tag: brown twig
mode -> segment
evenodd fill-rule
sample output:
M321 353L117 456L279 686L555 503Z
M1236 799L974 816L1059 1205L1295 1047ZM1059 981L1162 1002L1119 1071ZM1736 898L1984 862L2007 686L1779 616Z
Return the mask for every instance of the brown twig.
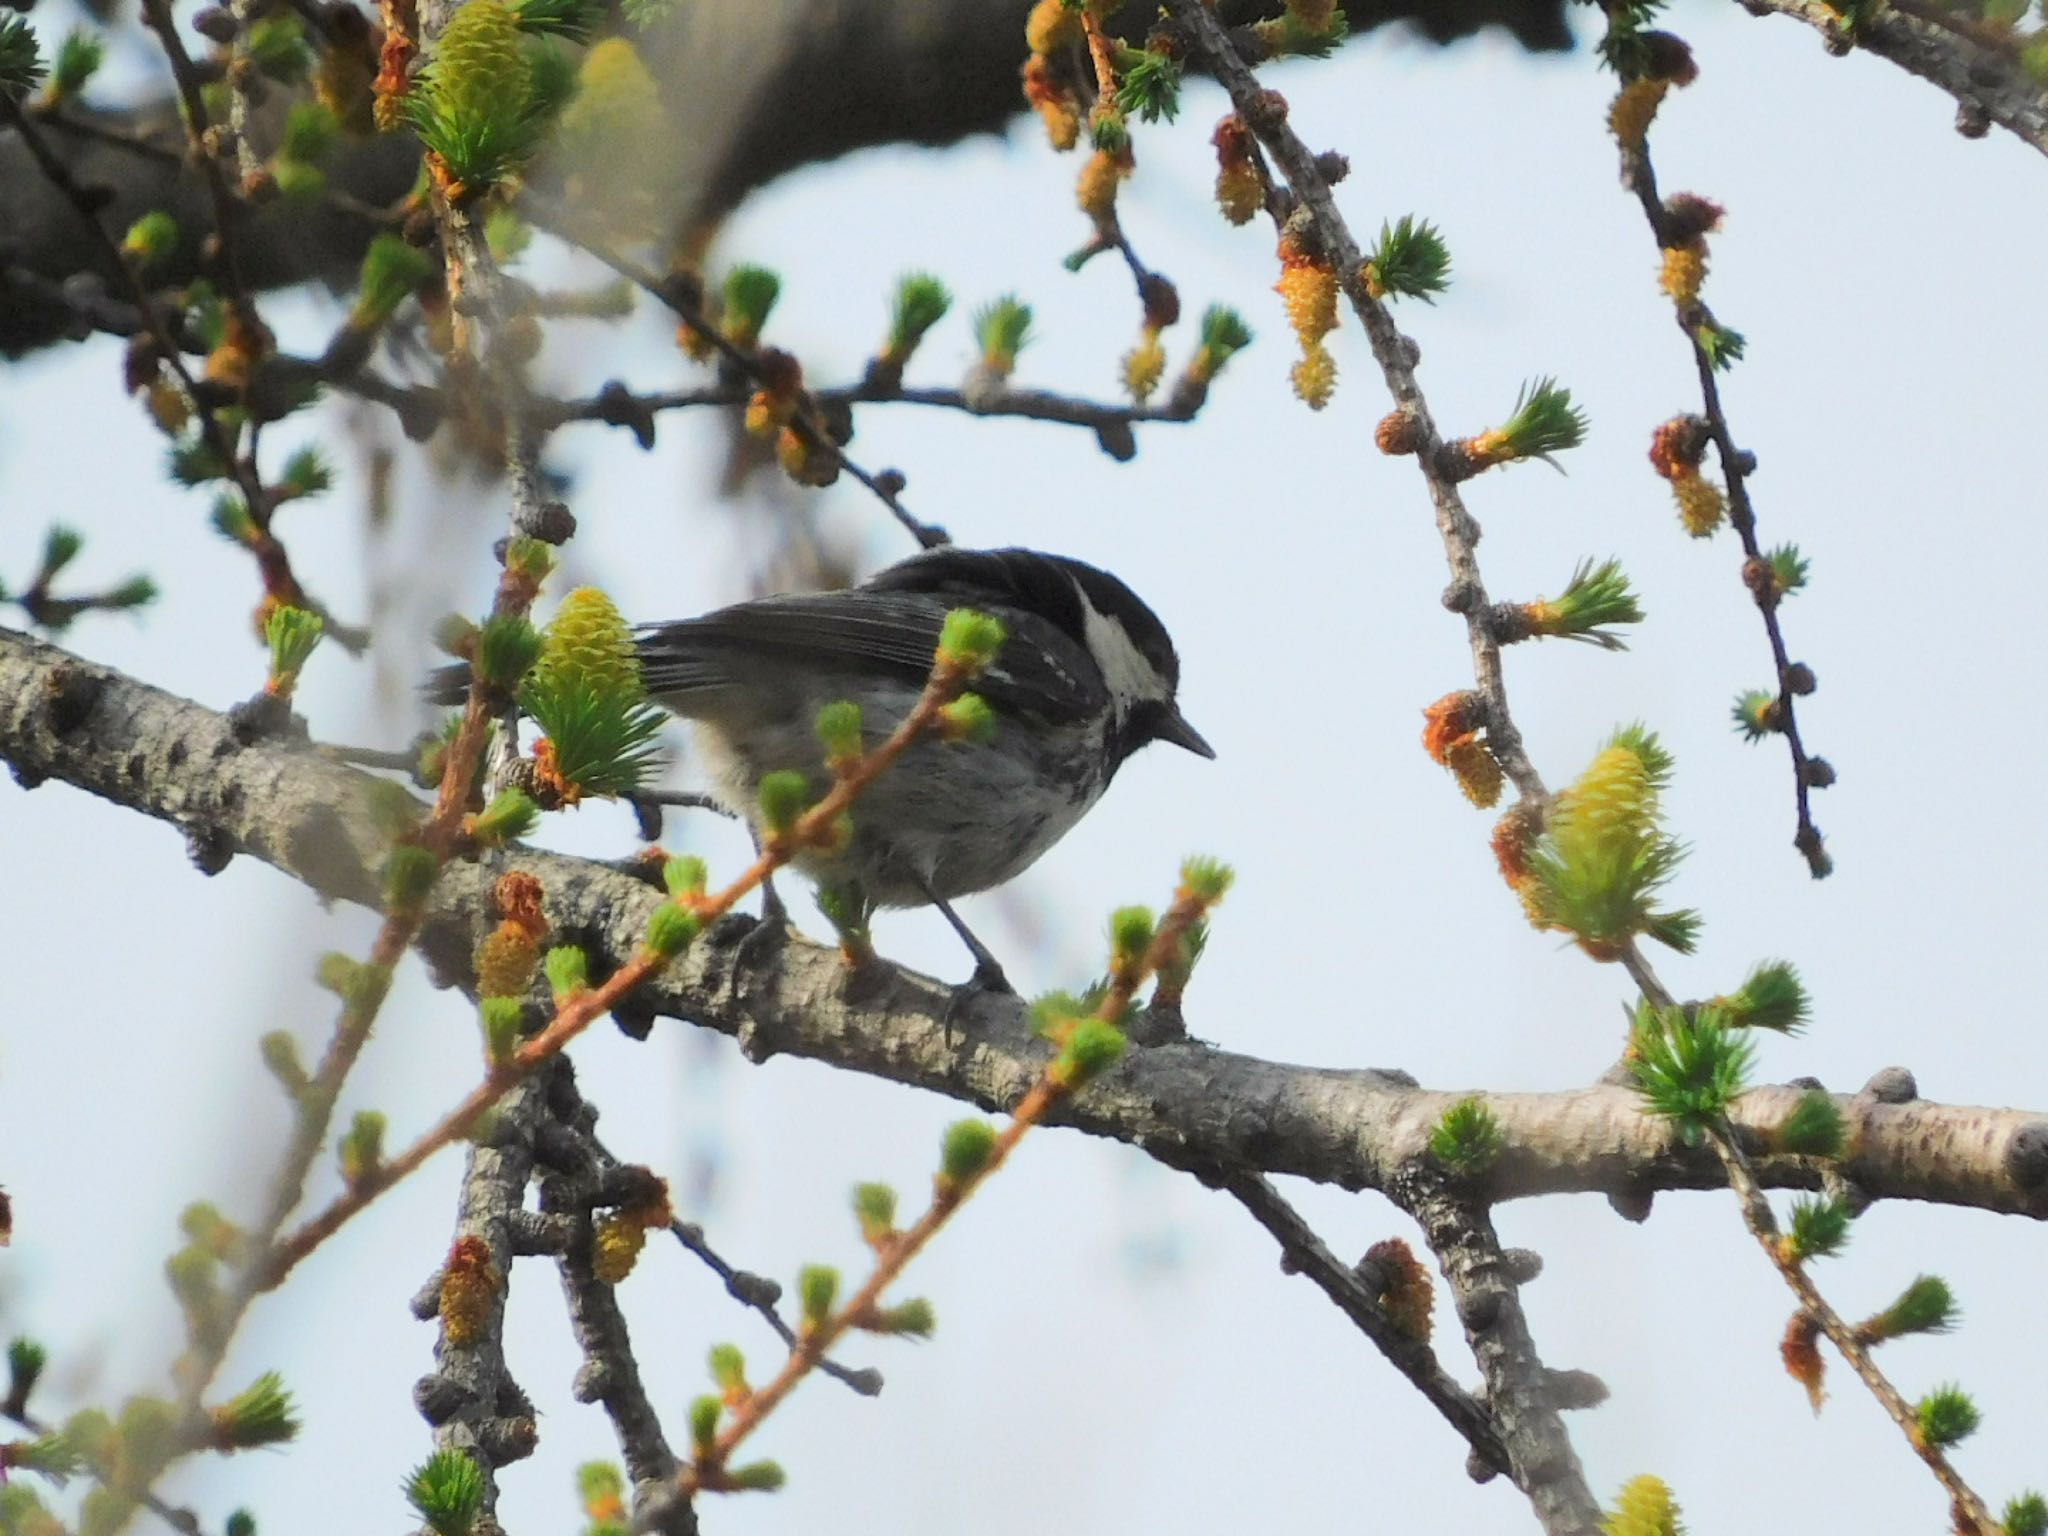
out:
M1798 1299L1800 1310L1812 1319L1858 1375L1952 1499L1957 1509L1968 1516L1977 1532L1989 1534L1999 1530L1981 1498L1957 1472L1940 1446L1931 1443L1918 1433L1917 1413L1876 1364L1869 1347L1818 1290L1804 1266L1779 1246L1776 1220L1740 1147L1724 1125L1710 1125L1706 1135L1726 1171L1748 1229Z
M534 205L531 197L522 203L522 213L534 224L588 254L650 294L708 340L726 364L757 385L767 383L757 356L733 344L705 314L688 282L664 276L574 225L564 216ZM901 476L890 470L887 480L858 466L807 409L799 408L790 423L813 452L825 453L883 501L891 514L922 547L948 542L944 530L915 518L900 500ZM895 492L885 492L884 485L895 484Z
M489 1074L431 1130L355 1184L268 1252L261 1289L274 1289L302 1259L372 1201L448 1145L465 1137L500 1099L668 963L668 958L645 946L599 986L562 999L550 1021ZM915 706L885 740L839 776L832 789L796 821L786 835L772 838L754 862L719 893L690 900L689 908L703 925L715 921L806 848L827 843L836 835L837 822L859 795L937 721L942 710L963 691L970 679L968 671L942 656ZM463 750L470 716L450 755ZM471 713L479 709L473 689Z
M169 1527L185 1536L202 1536L202 1526L196 1514L190 1509L170 1504L152 1492L145 1491L140 1503ZM10 1404L0 1405L0 1413L38 1437L46 1437L60 1432L56 1427Z
M1509 708L1499 642L1492 629L1492 612L1476 553L1481 528L1464 505L1456 481L1442 472L1438 462L1442 442L1417 377L1413 351L1383 302L1371 293L1363 276L1364 254L1339 209L1317 157L1289 125L1287 103L1276 93L1266 91L1216 15L1194 0L1166 0L1165 8L1190 33L1237 110L1286 179L1294 204L1304 208L1368 337L1371 349L1397 405L1412 414L1418 448L1415 456L1430 494L1451 577L1443 604L1465 618L1478 690L1486 702L1488 745L1524 799L1541 802L1546 796L1544 783L1527 754ZM1281 202L1276 196L1268 204L1277 215Z
M156 36L169 61L183 110L193 158L197 163L213 208L220 249L220 268L230 304L246 326L255 329L261 325L241 270L239 244L240 202L220 163L219 146L212 142L210 118L205 105L200 75L177 30L168 0L142 0L142 19Z
M1194 420L1198 410L1175 404L1146 407L1102 402L1041 389L1005 388L989 394L948 387L914 386L892 387L870 380L859 384L818 389L811 393L822 405L905 404L957 411L980 417L1018 419L1111 430L1147 423L1181 424ZM744 406L752 390L728 384L639 394L613 383L591 396L560 399L535 398L529 406L534 419L547 427L585 421L631 426L633 419L679 409Z
M185 157L180 151L146 137L141 133L121 130L93 120L76 116L60 108L38 108L35 113L38 120L65 135L107 145L163 165L182 165Z
M1495 1430L1489 1405L1465 1390L1446 1373L1432 1348L1392 1324L1379 1300L1360 1279L1356 1270L1341 1263L1303 1218L1261 1173L1241 1172L1230 1175L1222 1185L1281 1246L1285 1264L1313 1281L1403 1376L1407 1378L1468 1443L1481 1465L1501 1473L1512 1470L1509 1455Z
M878 1257L869 1279L834 1313L804 1330L776 1377L740 1402L711 1445L679 1475L678 1488L685 1495L719 1488L733 1452L798 1386L837 1341L851 1331L866 1327L879 1310L882 1296L953 1215L1003 1165L1027 1133L1086 1080L1066 1055L1067 1042L1082 1025L1077 1019L1055 1027L1051 1037L1059 1050L1011 1110L1009 1123L993 1139L982 1162L963 1176L936 1179L930 1204L910 1227L873 1238ZM1182 937L1221 899L1221 888L1199 889L1186 878L1141 957L1126 968L1102 998L1090 1019L1114 1025L1127 1011L1136 988L1178 954Z
M1742 575L1760 614L1773 659L1778 689L1775 704L1778 734L1783 736L1790 756L1796 808L1795 843L1815 879L1828 875L1833 865L1812 815L1810 799L1816 769L1802 739L1795 701L1803 692L1795 683L1794 667L1779 618L1780 597L1758 538L1756 512L1746 484L1755 459L1736 447L1720 395L1715 365L1698 337L1702 327L1712 320L1698 300L1677 307L1677 322L1691 350L1701 388L1704 414L1727 487L1730 520L1743 551ZM1658 192L1656 175L1646 142L1619 144L1622 184L1636 195L1660 251L1673 241L1672 218ZM1810 690L1811 674L1803 681Z
M963 1180L937 1185L930 1203L911 1227L890 1236L869 1279L830 1318L802 1335L773 1380L750 1394L721 1429L709 1454L679 1473L679 1486L687 1493L717 1486L716 1478L740 1444L794 1391L831 1347L875 1311L882 1295L970 1196L1005 1163L1020 1141L1068 1091L1047 1070L1012 1110L1010 1121L994 1140L982 1165Z
M1746 8L1756 15L1778 14L1799 20L1819 33L1830 52L1845 53L1856 47L1885 59L1941 89L1958 103L1957 130L1971 137L1981 137L1992 123L2000 126L2044 154L2048 154L2048 90L2013 59L2008 45L1995 47L1927 14L1936 8L1910 3L1885 5L1851 29L1839 12L1821 0L1742 0Z
M1395 402L1411 419L1416 458L1429 490L1452 579L1444 604L1465 618L1478 692L1485 702L1487 734L1494 755L1523 798L1540 805L1548 795L1510 714L1498 638L1476 553L1480 527L1463 504L1456 480L1440 461L1441 440L1415 373L1414 353L1384 304L1367 286L1363 253L1339 209L1318 158L1289 126L1285 99L1264 89L1216 15L1200 0L1166 0L1165 9L1193 38L1241 117L1285 176L1296 206L1303 209L1359 320ZM1495 1419L1517 1483L1552 1536L1581 1536L1594 1530L1600 1514L1556 1412L1544 1404L1544 1373L1513 1286L1488 1286L1491 1313L1484 1339L1467 1325L1497 1407ZM1487 1272L1491 1228L1483 1207L1459 1208L1454 1220L1442 1201L1414 1206L1419 1214L1444 1218L1423 1223L1447 1275ZM1279 199L1267 199L1277 215Z
M572 1392L580 1402L598 1402L611 1420L627 1473L642 1509L659 1517L640 1527L662 1536L689 1536L697 1527L687 1502L663 1500L648 1506L647 1494L666 1490L678 1466L657 1411L644 1386L625 1315L613 1287L595 1273L591 1208L606 1173L618 1167L589 1133L597 1111L581 1098L567 1059L559 1059L542 1092L550 1140L538 1170L540 1209L573 1222L573 1234L556 1260L572 1329L583 1357Z
M238 453L234 438L220 422L209 397L185 360L177 338L126 256L101 223L99 200L79 182L69 166L51 150L35 120L15 102L0 93L0 120L13 126L43 174L63 196L129 294L139 326L147 331L165 365L170 367L194 409L205 445L235 480L247 503L252 525L248 546L257 561L267 595L278 601L310 609L326 618L329 635L351 652L359 652L367 646L367 632L338 621L300 586L284 547L269 530L270 501L261 482L254 455Z

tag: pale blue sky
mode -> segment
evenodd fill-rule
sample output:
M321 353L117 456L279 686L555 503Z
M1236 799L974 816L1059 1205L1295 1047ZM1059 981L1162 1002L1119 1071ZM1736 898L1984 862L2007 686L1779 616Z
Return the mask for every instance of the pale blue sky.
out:
M2048 831L2024 776L2041 749L2035 441L2047 320L2025 281L2048 235L2040 158L2008 139L1959 140L1946 99L1873 59L1833 60L1798 26L1695 5L1677 13L1703 74L1668 104L1652 141L1664 185L1726 203L1707 296L1751 346L1726 390L1768 540L1797 539L1816 570L1786 627L1822 685L1801 716L1842 781L1817 802L1840 872L1816 887L1792 850L1788 765L1728 729L1729 700L1769 674L1731 537L1689 542L1644 457L1654 424L1697 400L1639 210L1619 190L1591 53L1535 61L1490 38L1441 52L1386 35L1274 77L1308 140L1352 155L1340 199L1361 233L1410 210L1441 224L1457 262L1449 296L1402 312L1439 422L1472 431L1501 417L1526 375L1555 372L1590 410L1593 431L1562 477L1526 466L1469 487L1495 596L1555 594L1581 556L1621 556L1651 615L1625 656L1554 644L1513 653L1508 682L1532 753L1553 784L1571 778L1616 721L1647 719L1679 755L1669 814L1693 850L1675 892L1707 918L1699 955L1662 967L1681 994L1719 992L1767 955L1798 961L1817 1000L1808 1037L1762 1043L1763 1071L1852 1088L1881 1065L1910 1064L1930 1098L2048 1106L2034 951ZM1441 610L1442 555L1417 475L1370 443L1387 399L1353 325L1333 339L1343 379L1321 416L1293 402L1268 231L1228 229L1208 205L1215 89L1192 84L1178 126L1141 130L1126 223L1188 305L1233 301L1259 333L1195 426L1146 430L1135 464L1106 461L1086 434L890 407L864 413L855 452L909 473L911 505L970 543L1029 542L1122 572L1173 624L1185 661L1184 703L1220 758L1149 752L1010 899L968 904L1027 989L1086 980L1111 906L1164 897L1184 851L1226 855L1241 873L1189 1005L1196 1034L1286 1060L1404 1067L1432 1086L1570 1087L1614 1058L1626 981L1528 929L1491 868L1488 826L1418 749L1421 707L1470 678L1461 627ZM941 1318L931 1345L860 1348L889 1378L879 1402L812 1385L760 1437L791 1487L706 1511L721 1536L822 1529L1097 1533L1265 1525L1519 1533L1533 1525L1518 1494L1465 1481L1462 1446L1228 1202L1119 1150L1058 1133L1037 1139L914 1273ZM160 1385L177 1324L158 1272L188 1198L247 1209L285 1123L252 1042L272 1027L322 1039L332 1008L305 978L319 950L362 948L370 926L246 860L201 883L173 833L61 788L0 787L0 912L18 945L0 1037L0 1165L21 1229L0 1270L6 1322L52 1346L54 1407L82 1364L98 1397ZM1789 1299L1723 1197L1688 1196L1628 1227L1595 1198L1508 1206L1500 1225L1549 1263L1525 1297L1547 1361L1603 1375L1616 1400L1571 1424L1597 1490L1653 1470L1675 1485L1695 1531L1939 1528L1943 1498L1846 1372L1818 1422L1776 1361ZM1057 265L1083 235L1070 178L1027 122L1005 141L865 155L794 178L748 205L719 250L783 272L774 332L822 380L855 373L900 269L935 270L971 305L1014 288L1040 311L1023 381L1108 394L1136 321L1122 270ZM807 1259L860 1263L844 1192L859 1177L919 1187L953 1105L782 1059L756 1070L666 1022L644 1046L599 1029L576 1052L614 1148L681 1179L706 1146L721 1157L709 1231L734 1259L787 1279ZM148 621L87 620L69 643L218 708L258 685L247 562L206 532L204 498L166 488L154 435L118 392L118 346L100 342L0 373L1 559L14 574L51 517L89 531L80 580L150 569L166 595ZM405 1521L397 1483L430 1443L407 1398L432 1343L404 1306L446 1245L457 1162L444 1158L356 1224L255 1315L227 1376L282 1368L308 1421L298 1447L198 1470L176 1487L210 1522L248 1502L268 1530L316 1529L334 1507L375 1529ZM1908 1395L1956 1378L1978 1392L1986 1423L1958 1460L1992 1501L2042 1481L2038 1227L1975 1214L1880 1206L1823 1278L1846 1312L1872 1311L1923 1268L1949 1277L1966 1313L1961 1333L1886 1351ZM736 595L732 548L759 507L712 502L717 425L667 419L651 456L596 427L560 439L581 525L576 564L641 619L689 612ZM512 1529L565 1529L575 1518L569 1468L611 1446L602 1416L567 1397L574 1364L551 1275L522 1265L514 1282L514 1360L543 1412L541 1454L504 1477ZM410 472L376 567L417 615L483 604L502 495ZM383 1108L402 1138L467 1086L476 1054L469 1011L408 972L345 1106ZM678 1439L707 1345L729 1337L766 1362L772 1341L679 1253L657 1252L623 1291L654 1393ZM417 654L395 613L380 668L319 655L301 697L321 737L401 739ZM333 497L286 514L293 554L343 614L366 610L360 485L334 411L316 419L346 471ZM664 386L692 377L655 316L556 357L562 379ZM1378 1197L1307 1191L1302 1201L1343 1255L1408 1226ZM827 494L829 518L880 563L908 551L902 533L851 485ZM966 968L939 922L886 918L882 949L950 976ZM550 834L584 851L621 852L627 818L595 806ZM952 380L972 355L962 316L933 334L912 378ZM331 323L321 301L275 307L306 338ZM1049 934L1028 946L1004 916L1020 910Z

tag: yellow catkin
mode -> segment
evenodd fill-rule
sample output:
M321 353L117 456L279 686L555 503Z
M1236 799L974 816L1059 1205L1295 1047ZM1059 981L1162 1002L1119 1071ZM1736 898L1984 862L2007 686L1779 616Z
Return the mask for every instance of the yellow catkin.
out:
M1033 52L1021 70L1025 98L1041 116L1054 149L1063 152L1073 149L1078 141L1080 126L1079 102L1071 89L1055 77L1044 54Z
M160 429L167 434L176 434L186 426L190 419L190 406L182 386L171 378L160 376L148 386L147 403L150 414Z
M1276 286L1289 321L1306 353L1310 351L1337 325L1338 284L1334 270L1327 266L1305 261L1291 261L1284 264Z
M491 1315L497 1289L497 1277L488 1246L478 1237L463 1237L453 1244L440 1287L439 1310L447 1344L459 1347L474 1343L482 1337Z
M1163 375L1166 356L1160 333L1156 328L1147 327L1138 345L1125 355L1122 361L1124 385L1138 405L1145 404L1157 387Z
M1532 880L1527 860L1529 850L1542 831L1542 813L1533 802L1524 798L1508 809L1497 821L1491 837L1491 846L1504 881L1512 888L1520 890Z
M1128 165L1122 157L1107 150L1096 149L1085 164L1077 182L1077 202L1082 210L1099 223L1113 217L1119 181L1128 173Z
M1645 1474L1632 1479L1621 1491L1614 1509L1603 1522L1604 1536L1680 1536L1679 1509L1669 1487L1657 1476Z
M1610 107L1609 126L1616 139L1625 147L1640 150L1645 143L1647 132L1669 88L1669 82L1661 79L1643 78L1624 86Z
M1079 138L1081 122L1078 104L1071 96L1056 96L1037 103L1037 109L1046 129L1050 146L1057 152L1066 152L1075 148Z
M1503 787L1503 771L1489 748L1475 735L1460 738L1447 749L1446 764L1455 776L1461 790L1475 807L1488 810L1498 803Z
M1062 0L1038 0L1027 19L1025 32L1028 51L1038 55L1051 55L1079 41L1083 32L1080 16L1065 5Z
M1255 167L1247 157L1224 165L1219 169L1215 192L1216 200L1227 221L1233 225L1243 225L1254 219L1264 206L1264 189Z
M593 1235L593 1272L596 1278L607 1285L617 1286L630 1274L645 1244L647 1228L621 1212L607 1218L598 1225Z
M539 947L535 936L526 926L508 919L491 932L479 946L476 957L477 983L480 997L522 997L528 990L539 965Z
M1726 507L1724 495L1717 484L1700 474L1695 473L1673 480L1673 491L1683 525L1688 533L1695 538L1707 537L1716 531L1724 519Z
M1664 249L1659 282L1662 289L1681 307L1689 306L1697 301L1707 270L1706 246L1699 240L1687 244Z
M794 417L799 398L795 391L757 390L750 398L744 417L744 427L748 434L765 441L776 436Z
M1314 410L1322 409L1332 396L1336 379L1336 365L1330 352L1318 345L1294 365L1291 371L1291 381L1296 394Z

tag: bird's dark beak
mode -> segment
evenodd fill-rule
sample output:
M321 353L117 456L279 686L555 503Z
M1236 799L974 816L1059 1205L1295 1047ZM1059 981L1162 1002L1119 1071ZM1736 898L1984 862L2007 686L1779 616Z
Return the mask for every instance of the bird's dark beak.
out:
M1207 759L1214 760L1216 756L1215 750L1191 724L1182 716L1177 707L1169 707L1155 734L1155 739L1173 744Z

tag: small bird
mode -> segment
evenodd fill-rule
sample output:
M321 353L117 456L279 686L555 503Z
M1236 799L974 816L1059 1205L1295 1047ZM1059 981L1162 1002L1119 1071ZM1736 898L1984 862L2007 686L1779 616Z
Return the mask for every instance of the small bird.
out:
M888 567L854 589L761 598L640 632L639 655L649 697L692 723L718 799L758 828L761 780L779 769L803 772L821 795L830 784L814 726L821 708L843 698L860 705L866 750L882 741L914 707L930 672L947 612L972 607L1003 620L1008 637L975 687L996 716L996 737L986 746L951 745L927 736L863 792L854 808L852 839L835 851L806 850L795 863L862 921L876 907L936 906L972 952L982 985L1006 987L1000 965L953 911L951 900L1007 882L1035 862L1094 805L1128 756L1156 740L1211 758L1216 754L1178 708L1179 661L1169 635L1151 609L1118 578L1078 560L1021 549L981 551L942 545Z
M692 724L716 800L761 833L760 785L768 773L796 770L822 795L832 783L815 727L824 706L847 699L860 707L864 750L873 750L911 712L929 677L947 613L966 606L1000 618L1007 634L991 666L973 683L996 719L995 739L985 745L950 744L927 734L864 791L852 810L852 837L838 849L800 851L795 865L834 895L840 916L862 926L874 909L935 905L969 948L982 986L1008 990L1001 967L953 910L951 900L1007 882L1041 857L1097 802L1126 758L1152 741L1165 741L1210 759L1215 752L1178 710L1179 661L1169 635L1151 609L1118 578L1078 560L1016 548L983 551L941 545L891 566L851 590L765 597L637 632L637 652L648 697ZM467 684L466 667L437 673L429 693L452 700Z

